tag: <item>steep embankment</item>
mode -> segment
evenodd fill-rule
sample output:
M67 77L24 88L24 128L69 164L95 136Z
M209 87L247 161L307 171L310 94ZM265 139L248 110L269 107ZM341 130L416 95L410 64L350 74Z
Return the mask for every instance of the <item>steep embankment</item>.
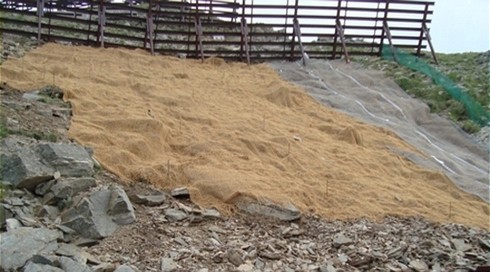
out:
M426 156L388 130L361 123L345 115L322 106L298 88L281 80L273 70L264 65L228 64L216 59L210 59L205 62L164 57L151 56L145 52L119 49L98 49L48 44L31 52L22 59L6 61L2 66L2 80L22 89L30 89L53 82L66 91L66 97L73 105L73 117L69 135L79 142L94 147L96 158L108 169L116 173L129 182L146 181L166 188L184 185L190 188L193 200L203 206L214 206L226 210L245 197L268 199L278 203L291 202L303 211L310 211L326 217L347 218L364 216L378 218L387 214L422 215L437 221L453 221L488 228L489 206L476 197L461 191L443 174L419 167L393 151Z

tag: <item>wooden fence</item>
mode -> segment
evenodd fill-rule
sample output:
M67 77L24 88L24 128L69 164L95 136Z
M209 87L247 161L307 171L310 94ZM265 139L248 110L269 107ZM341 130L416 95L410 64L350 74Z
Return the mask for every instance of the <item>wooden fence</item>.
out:
M34 37L46 41L61 41L92 46L144 48L154 53L180 55L196 58L214 56L245 61L273 59L297 60L306 55L310 58L338 58L342 56L348 61L350 55L380 55L384 42L395 48L405 48L418 54L429 45L431 49L429 30L434 2L411 0L315 0L303 1L284 0L282 4L262 4L258 1L232 1L205 0L183 1L143 0L139 1L129 0L125 3L113 3L101 0L86 1L64 0L17 0L3 1L0 8L1 32Z

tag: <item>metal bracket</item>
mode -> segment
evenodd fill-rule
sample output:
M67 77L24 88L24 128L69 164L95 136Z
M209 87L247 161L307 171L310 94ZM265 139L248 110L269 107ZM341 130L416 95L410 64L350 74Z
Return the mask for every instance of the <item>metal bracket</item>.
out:
M344 30L341 23L339 19L337 19L336 22L336 32L338 33L341 40L343 50L346 62L346 63L350 63L350 60L346 45L345 40L344 34Z
M245 51L247 62L247 64L250 64L250 58L248 40L248 36L249 32L247 22L245 18L242 18L241 21L241 28L242 42L241 46Z
M389 42L389 44L391 48L392 54L395 61L396 62L398 62L398 60L396 56L396 49L393 44L392 39L391 33L387 23L388 22L384 21L383 26L383 28L385 32Z
M301 31L299 23L299 21L295 18L293 21L294 32L298 39L298 41L302 55L303 62L303 66L306 66L306 60L307 56L304 49L301 39Z
M200 53L201 60L204 61L204 56L202 40L203 33L201 21L199 15L196 15L194 23L195 23L196 39L196 53Z

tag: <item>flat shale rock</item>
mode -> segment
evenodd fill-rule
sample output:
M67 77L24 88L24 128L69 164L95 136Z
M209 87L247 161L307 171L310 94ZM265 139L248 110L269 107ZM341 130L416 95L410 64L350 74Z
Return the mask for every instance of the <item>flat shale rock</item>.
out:
M57 249L58 247L57 239L61 238L61 232L44 228L35 228L21 227L5 233L2 233L0 241L0 260L1 258L0 268L7 271L14 270L23 267L29 259L33 257L36 254L48 254Z

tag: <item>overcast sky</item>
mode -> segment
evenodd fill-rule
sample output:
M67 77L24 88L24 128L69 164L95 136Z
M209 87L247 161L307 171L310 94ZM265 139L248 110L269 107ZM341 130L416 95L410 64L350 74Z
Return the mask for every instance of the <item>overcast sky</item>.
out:
M443 52L448 53L474 51L478 52L490 50L490 0L435 0L434 14L430 32L437 52Z

